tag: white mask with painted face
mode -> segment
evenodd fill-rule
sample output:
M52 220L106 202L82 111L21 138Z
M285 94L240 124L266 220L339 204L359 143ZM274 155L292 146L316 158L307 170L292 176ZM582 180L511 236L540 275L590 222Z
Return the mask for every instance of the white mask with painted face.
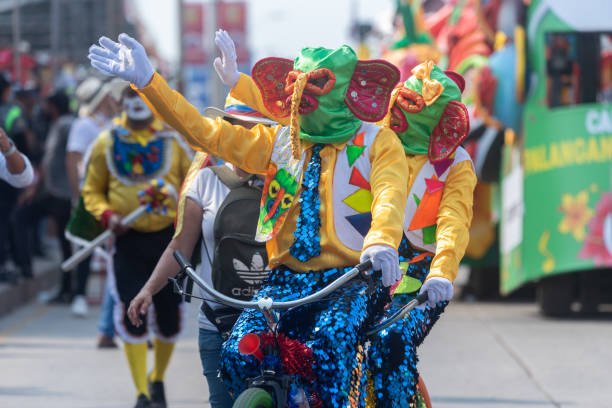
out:
M139 121L147 120L153 116L153 112L142 99L138 96L134 97L124 97L122 104L124 110L127 116L130 120Z

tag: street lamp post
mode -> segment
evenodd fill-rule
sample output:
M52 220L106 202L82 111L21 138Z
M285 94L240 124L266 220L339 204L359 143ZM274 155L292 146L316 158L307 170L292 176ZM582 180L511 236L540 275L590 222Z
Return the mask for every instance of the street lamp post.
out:
M19 84L21 84L21 55L20 48L21 38L20 15L20 0L13 0L12 24L13 56L13 64L14 66L16 79Z

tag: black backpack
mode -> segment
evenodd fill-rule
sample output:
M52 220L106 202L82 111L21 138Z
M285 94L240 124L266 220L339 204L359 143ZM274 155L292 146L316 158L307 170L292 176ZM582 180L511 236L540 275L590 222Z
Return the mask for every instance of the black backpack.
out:
M218 291L228 296L243 300L251 300L256 293L269 271L265 243L256 241L255 236L259 215L262 189L249 184L249 179L245 180L240 178L226 165L209 167L215 174L230 190L217 212L214 224L214 252L204 245L207 256L213 255L212 262L212 277L213 287ZM206 316L217 328L222 335L227 335L231 330L241 311L230 307L223 307L213 310L206 302L202 302L202 310Z

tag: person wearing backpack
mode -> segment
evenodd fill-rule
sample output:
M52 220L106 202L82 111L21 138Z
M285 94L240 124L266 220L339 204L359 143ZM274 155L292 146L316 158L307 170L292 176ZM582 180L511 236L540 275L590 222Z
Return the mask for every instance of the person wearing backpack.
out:
M322 288L361 262L371 261L375 270L381 270L383 287L364 292L362 283L356 280L347 284L339 295L317 308L297 308L290 311L277 332L307 343L313 357L318 380L306 387L309 405L346 406L350 402L347 394L358 351L358 340L366 333L369 321L380 316L391 285L402 278L397 251L402 235L402 221L407 199L407 181L409 172L401 142L391 130L368 123L380 121L388 111L389 97L399 79L399 72L392 64L379 60L360 60L348 45L337 48L304 47L293 61L280 58L264 58L254 65L252 73L260 82L261 95L269 111L290 117L291 125L268 128L260 124L250 129L205 117L179 93L171 89L162 77L153 71L143 46L131 37L121 33L118 44L105 36L90 49L91 64L102 72L128 80L167 123L176 128L193 148L220 157L251 173L266 174L256 240L266 243L271 271L254 299L269 296L280 302L306 296ZM255 333L265 327L265 317L253 309L241 314L222 350L220 371L225 384L236 397L247 385L244 379L260 374L259 361L238 351L238 343L245 333ZM217 58L214 66L225 71L222 59Z
M187 256L191 256L196 245L201 241L201 263L198 269L203 279L214 286L219 291L231 297L250 300L267 274L267 255L264 243L255 241L255 236L263 183L260 179L226 163L211 167L202 167L208 155L198 152L183 185L179 201L179 211L174 238L165 251L151 277L130 304L128 315L135 325L141 324L141 317L152 302L152 296L164 287L169 279L180 271L171 253L178 248ZM231 408L232 399L226 387L217 376L222 343L226 339L241 311L204 300L199 315L199 349L204 375L207 381L210 395L209 400L212 408ZM205 112L208 117L220 117L233 124L250 128L257 124L271 125L275 123L236 99L228 97L223 111L216 108L207 108ZM201 290L201 297L211 299Z

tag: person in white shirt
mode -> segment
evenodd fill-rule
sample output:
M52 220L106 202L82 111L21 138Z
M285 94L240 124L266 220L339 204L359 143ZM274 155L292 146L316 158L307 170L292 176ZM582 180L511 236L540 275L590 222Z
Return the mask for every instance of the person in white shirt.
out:
M119 112L118 102L122 91L128 84L124 81L117 79L105 82L95 77L89 77L78 86L75 93L79 103L79 116L74 122L71 128L66 149L67 153L66 162L67 169L73 195L73 200L78 199L81 183L84 176L84 158L91 145L102 131L110 127L112 118Z
M3 155L0 155L0 179L4 180L14 187L19 188L23 188L31 185L34 179L34 172L31 164L27 157L18 151L11 139L7 135L4 129L0 128L0 151Z
M78 117L73 123L68 138L66 149L66 166L68 178L70 184L73 207L77 204L84 179L88 153L93 143L100 134L111 126L113 117L120 112L119 102L123 89L130 84L119 79L115 79L105 82L93 76L84 80L77 88L75 93L79 103ZM88 279L90 272L90 260L88 259L79 264L76 273L76 286L71 308L73 315L84 318L88 312L88 307L85 294ZM103 310L99 324L100 334L98 340L98 347L105 348L112 348L117 346L113 343L114 327L112 323L112 315L105 311L112 310L112 303L108 290L106 290Z
M200 274L204 280L212 286L212 268L211 261L214 256L215 240L213 230L217 212L230 190L210 168L201 168L200 162L206 157L205 153L197 153L192 169L200 169L192 180L187 175L183 190L186 197L182 218L182 226L166 249L149 280L130 304L128 315L133 324L138 324L142 313L151 305L153 295L166 285L168 278L176 275L180 270L172 254L177 249L190 258L200 237L202 237ZM200 356L209 390L209 400L212 408L231 408L232 399L226 388L217 376L223 339L216 326L210 322L201 308L198 319L199 323L199 342ZM250 128L258 124L271 125L275 123L236 99L227 97L225 111L215 108L207 108L205 112L207 116L214 117L221 116L232 124ZM227 163L239 177L246 179L249 174ZM213 310L220 306L216 303L206 301ZM211 298L201 289L201 297L205 299Z

